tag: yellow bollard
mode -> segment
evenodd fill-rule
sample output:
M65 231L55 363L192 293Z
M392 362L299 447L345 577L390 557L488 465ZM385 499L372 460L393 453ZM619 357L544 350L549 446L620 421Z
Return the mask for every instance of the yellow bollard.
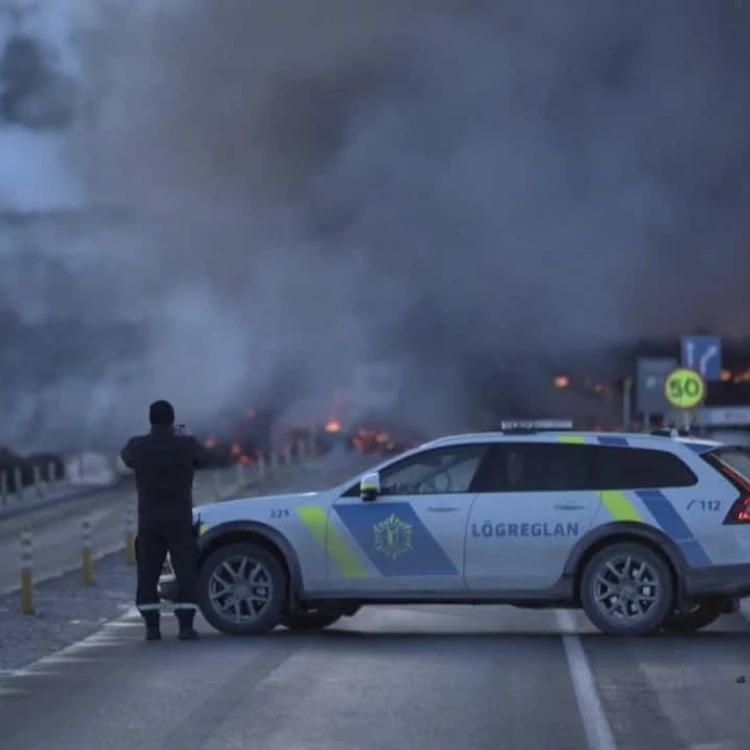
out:
M136 566L135 543L135 515L132 503L128 503L126 507L126 529L125 534L126 556L126 562L128 566Z
M84 586L94 586L93 559L91 539L91 521L84 518L82 527L83 533L82 567L83 573L83 582Z
M35 615L33 584L33 566L32 543L32 537L30 529L27 527L23 532L21 536L21 612L25 615Z

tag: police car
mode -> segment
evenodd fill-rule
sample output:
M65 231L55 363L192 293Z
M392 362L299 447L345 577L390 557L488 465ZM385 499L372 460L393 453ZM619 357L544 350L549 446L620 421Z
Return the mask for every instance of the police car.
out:
M196 508L200 554L199 607L211 626L226 634L259 634L282 624L293 629L318 629L357 612L363 605L403 603L506 604L529 608L581 608L599 630L613 635L640 635L658 630L691 631L709 625L750 593L750 450L673 434L616 434L572 432L572 423L505 424L501 432L448 436L414 448L337 487L322 492L241 499ZM160 581L163 598L174 599L174 579L167 575Z

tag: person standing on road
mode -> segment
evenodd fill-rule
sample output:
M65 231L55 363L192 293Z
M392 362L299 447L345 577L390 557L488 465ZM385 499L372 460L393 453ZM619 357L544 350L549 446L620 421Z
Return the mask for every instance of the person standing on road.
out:
M138 498L137 573L136 604L145 622L147 640L160 640L160 598L158 592L158 583L168 551L180 592L174 605L179 627L179 639L196 640L199 636L193 625L196 610L197 548L194 535L192 512L193 505L192 492L195 469L206 465L207 457L202 445L183 429L175 429L175 408L167 401L159 400L150 405L150 434L130 438L120 455L125 465L134 471Z

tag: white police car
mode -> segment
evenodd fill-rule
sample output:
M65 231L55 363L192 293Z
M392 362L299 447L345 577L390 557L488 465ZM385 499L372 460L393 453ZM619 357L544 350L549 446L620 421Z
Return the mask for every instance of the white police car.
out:
M581 607L599 629L610 634L637 635L661 629L689 631L706 626L750 593L750 452L744 448L695 439L656 435L570 432L561 424L514 425L499 433L469 434L438 439L384 462L378 468L325 492L234 500L198 508L200 560L199 605L210 625L227 634L263 633L280 624L299 629L323 628L367 604L402 603L508 604L532 608ZM173 598L174 581L168 575L160 582L164 599Z

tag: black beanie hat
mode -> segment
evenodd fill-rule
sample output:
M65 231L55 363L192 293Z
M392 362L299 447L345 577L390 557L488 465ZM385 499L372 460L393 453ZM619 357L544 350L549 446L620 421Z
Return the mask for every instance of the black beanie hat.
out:
M173 406L167 400L159 400L152 403L149 410L149 418L152 426L159 425L168 426L174 424L175 418L175 414Z

